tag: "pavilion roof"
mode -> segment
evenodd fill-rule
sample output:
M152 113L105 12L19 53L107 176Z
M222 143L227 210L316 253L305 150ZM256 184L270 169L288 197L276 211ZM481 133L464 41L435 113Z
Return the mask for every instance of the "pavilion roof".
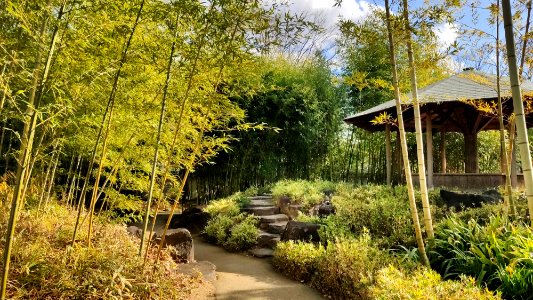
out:
M434 83L424 88L418 90L419 97L419 101L422 111L424 106L429 106L429 109L435 110L436 107L442 106L448 109L461 106L470 106L463 101L466 100L485 100L489 101L497 99L496 82L496 76L471 70L464 71ZM355 114L344 119L345 122L365 129L371 131L381 131L383 126L371 125L370 121L383 112L387 112L396 117L395 104L395 100L391 100L361 112ZM500 81L501 91L502 98L509 99L511 96L510 81L508 77L502 77ZM523 93L529 93L533 92L533 82L525 81L521 85ZM402 104L408 106L413 103L409 93L402 96ZM457 128L448 131L460 131ZM408 124L406 124L406 129L410 129ZM409 118L409 112L407 112L407 118Z

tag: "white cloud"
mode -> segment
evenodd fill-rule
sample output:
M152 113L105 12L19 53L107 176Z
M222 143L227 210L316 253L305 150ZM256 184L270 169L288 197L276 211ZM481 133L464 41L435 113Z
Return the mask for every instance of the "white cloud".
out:
M305 13L318 16L323 20L323 26L328 29L332 29L340 18L356 20L368 14L372 5L364 0L343 0L341 7L334 7L335 0L292 0L289 5L288 9L293 13ZM275 2L271 0L270 3Z
M435 28L435 33L437 36L442 47L446 48L452 45L456 40L458 36L458 28L459 27L454 24L446 23L440 25Z

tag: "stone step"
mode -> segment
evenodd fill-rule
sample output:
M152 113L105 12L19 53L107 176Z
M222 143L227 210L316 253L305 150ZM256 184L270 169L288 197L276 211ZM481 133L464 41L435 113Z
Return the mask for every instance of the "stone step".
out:
M266 207L273 206L273 201L271 200L251 200L247 207Z
M254 207L247 207L242 210L245 212L258 216L263 216L279 214L280 212L279 208L274 206L258 206Z
M286 227L288 222L286 221L282 221L284 222L269 223L266 228L266 231L270 233L277 234L279 235L283 233Z
M257 248L250 250L249 253L254 256L259 258L263 258L272 257L274 252L272 249L266 248Z
M251 196L250 199L253 200L273 200L272 195L260 195L256 196Z
M266 248L274 249L277 244L280 240L280 235L267 232L261 230L260 229L259 234L257 241L259 247Z
M260 222L262 224L276 223L277 222L289 221L289 219L287 215L283 214L275 214L273 215L259 216Z

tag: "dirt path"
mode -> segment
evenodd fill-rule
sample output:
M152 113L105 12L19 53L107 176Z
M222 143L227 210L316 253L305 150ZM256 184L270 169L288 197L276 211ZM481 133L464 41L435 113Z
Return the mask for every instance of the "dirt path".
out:
M195 253L195 260L200 261L207 260L216 265L217 280L215 284L216 292L215 296L217 300L236 299L277 299L281 300L298 299L312 300L317 299L324 299L320 294L311 288L305 285L290 279L276 272L268 259L259 259L238 254L230 253L219 247L207 243L196 237L194 241Z

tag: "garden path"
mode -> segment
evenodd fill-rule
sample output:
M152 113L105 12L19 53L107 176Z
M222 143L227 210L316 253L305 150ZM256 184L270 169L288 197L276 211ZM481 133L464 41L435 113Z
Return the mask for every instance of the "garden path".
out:
M197 236L194 240L195 258L198 261L209 261L216 265L217 279L215 283L216 292L214 298L218 300L235 299L277 299L281 300L304 299L309 300L320 299L324 299L317 291L303 284L283 276L274 269L269 259L259 259L246 256L242 254L230 253L220 247L209 244Z

